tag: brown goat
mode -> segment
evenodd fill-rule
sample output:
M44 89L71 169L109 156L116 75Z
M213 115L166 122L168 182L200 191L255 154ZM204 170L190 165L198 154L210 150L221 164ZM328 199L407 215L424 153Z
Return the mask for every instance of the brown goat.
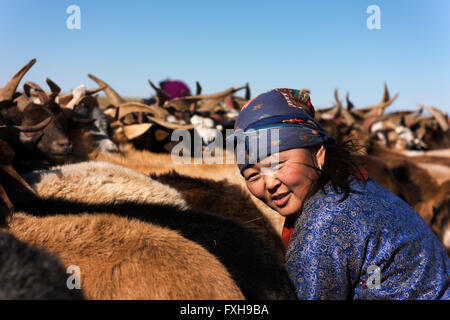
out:
M89 214L77 216L58 216L39 218L16 212L10 222L10 232L19 239L30 244L41 246L59 257L66 266L74 265L80 267L81 287L88 299L244 299L243 295L223 265L211 254L199 245L180 236L177 232L143 222L115 216L98 214Z

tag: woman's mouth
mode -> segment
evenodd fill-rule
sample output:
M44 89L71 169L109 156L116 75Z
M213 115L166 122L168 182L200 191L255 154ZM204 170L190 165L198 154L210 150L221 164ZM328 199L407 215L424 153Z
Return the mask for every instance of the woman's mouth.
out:
M274 204L278 207L282 207L286 205L290 197L291 193L292 192L288 192L272 197L272 200Z

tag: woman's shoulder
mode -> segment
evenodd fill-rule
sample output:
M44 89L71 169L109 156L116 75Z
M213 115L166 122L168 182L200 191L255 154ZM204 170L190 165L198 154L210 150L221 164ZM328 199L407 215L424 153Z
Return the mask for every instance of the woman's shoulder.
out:
M330 184L325 186L325 192L321 191L318 192L306 201L302 214L304 222L312 223L312 221L322 220L327 221L330 225L339 222L360 227L364 231L368 231L388 227L391 229L396 225L403 228L411 224L422 225L425 223L417 213L408 204L375 181L370 178L366 181L362 181L355 178L351 183L349 196L345 199L343 199L344 194L333 189Z

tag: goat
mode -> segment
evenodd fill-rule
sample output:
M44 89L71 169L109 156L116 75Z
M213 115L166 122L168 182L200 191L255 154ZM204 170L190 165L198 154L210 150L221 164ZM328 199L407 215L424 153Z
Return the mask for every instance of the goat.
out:
M45 250L36 246L31 246L19 240L7 233L0 231L0 300L15 300L19 299L32 300L52 299L63 300L75 300L83 299L83 292L79 290L70 290L66 284L68 276L64 267L57 257L49 253Z
M248 299L295 299L295 295L285 269L262 240L252 232L231 219L217 216L198 210L181 210L175 207L150 204L142 204L128 201L114 204L88 204L72 201L51 198L47 199L34 198L30 200L14 202L15 209L34 216L42 216L102 213L137 219L152 224L178 231L182 236L201 245L212 254L216 256L227 269L244 295Z
M79 267L81 287L87 299L237 299L243 299L244 297L226 269L214 256L199 245L182 237L177 232L133 219L101 214L83 214L76 216L33 217L20 212L15 212L10 222L10 232L23 241L43 247L59 257L66 266L74 265Z

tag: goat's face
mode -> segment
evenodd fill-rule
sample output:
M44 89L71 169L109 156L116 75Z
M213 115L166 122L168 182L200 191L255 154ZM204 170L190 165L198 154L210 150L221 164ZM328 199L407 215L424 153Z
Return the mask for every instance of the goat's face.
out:
M51 161L57 163L63 162L72 153L72 144L67 135L68 123L66 116L55 102L50 100L43 105L40 105L32 103L24 110L23 115L24 118L22 122L23 125L34 125L42 121L51 116L52 118L51 122L43 129L37 132L25 133L20 133L20 141L26 144L34 144L37 149Z
M100 152L107 153L112 153L119 152L119 150L115 143L110 140L109 135L109 126L107 117L98 106L86 103L82 104L74 107L73 111L77 114L93 121L87 128L91 136Z

